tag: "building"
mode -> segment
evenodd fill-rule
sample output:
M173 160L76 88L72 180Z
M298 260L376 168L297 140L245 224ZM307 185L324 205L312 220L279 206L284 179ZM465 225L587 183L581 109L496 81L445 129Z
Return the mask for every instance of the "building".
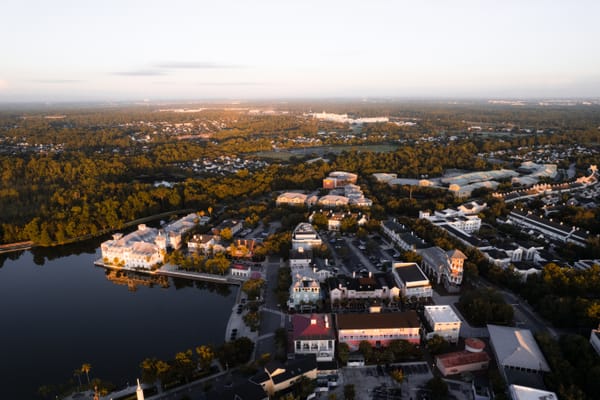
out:
M309 223L300 223L294 230L292 234L292 250L298 250L301 248L307 250L311 248L317 247L322 245L322 241L312 225Z
M218 244L218 237L214 235L206 234L195 234L188 242L188 249L191 251L197 251L202 253L207 254L213 251L214 246Z
M261 386L266 393L271 396L280 391L287 389L292 386L303 376L309 379L313 380L317 378L317 364L316 357L312 354L308 354L303 356L298 356L293 359L287 360L285 364L275 361L271 361L266 364L263 371L259 372L255 376L251 378L251 381Z
M392 270L393 277L400 292L403 297L410 300L421 300L430 299L432 296L432 287L427 277L416 263L394 263Z
M596 353L600 356L600 327L599 325L598 329L592 329L590 336L590 343L594 349Z
M502 268L508 268L511 262L511 258L504 250L500 250L494 248L486 250L482 250L482 253L490 263Z
M490 356L484 351L485 345L484 341L470 338L465 340L465 350L443 354L439 355L435 357L435 363L442 375L445 377L449 375L461 374L467 372L474 372L487 370L489 366Z
M243 229L243 221L239 220L227 219L223 221L217 226L218 227L213 228L213 232L215 235L219 235L221 231L225 229L229 229L233 235L237 234L239 232Z
M230 275L234 278L245 280L249 279L251 275L251 267L246 265L240 264L233 264L230 268Z
M304 206L308 197L306 194L293 192L285 192L278 196L276 200L276 206L288 205L295 206Z
M492 346L499 370L504 379L507 384L515 384L542 389L545 389L542 374L546 372L550 372L550 368L543 354L537 344L530 330L503 326L491 325L487 325L490 337L490 342Z
M425 241L417 236L405 226L393 220L381 221L383 233L395 244L401 249L405 251L416 251L423 248L429 247Z
M377 182L382 183L386 183L394 179L397 179L397 174L393 173L374 173L373 176Z
M425 272L437 280L437 284L443 283L445 287L448 291L455 292L459 290L463 277L464 261L468 258L460 250L456 250L445 251L436 246L424 249L417 250L417 252L422 258L422 267Z
M314 354L316 358L317 362L328 362L334 360L336 335L332 323L331 315L327 314L313 314L309 315L303 314L292 314L292 340L294 353L302 355L307 354Z
M336 195L330 195L332 194L323 196L318 200L317 204L323 207L330 208L342 207L346 206L350 203L350 199L344 196Z
M511 384L509 387L509 393L512 400L558 400L558 396L553 392L533 388L524 386Z
M487 203L480 203L476 201L472 201L461 205L456 209L461 212L465 215L476 215L480 213L486 209L487 207Z
M294 270L298 269L309 268L312 262L313 254L312 250L310 248L305 250L302 246L298 249L294 249L290 250L289 259L289 264L291 269Z
M455 228L470 234L477 232L481 226L481 219L476 215L465 215L462 211L451 209L447 209L440 211L435 211L433 215L428 212L419 211L419 218L428 220L433 224L437 226L444 225L449 225Z
M369 277L352 277L340 276L328 280L329 286L329 292L331 304L338 304L344 300L364 299L375 300L392 300L399 297L400 291L395 282L391 274L379 273L375 274L369 273Z
M150 269L154 266L164 262L168 240L164 232L154 228L150 228L143 224L139 224L137 230L124 236L120 233L114 234L112 240L105 241L101 245L102 258L104 263L110 265L119 266L131 269L141 268L146 269Z
M424 316L427 323L425 338L430 339L436 335L443 338L450 343L457 343L459 339L461 321L453 310L449 305L438 305L434 306L424 306Z
M506 222L514 225L539 232L549 239L555 240L566 243L571 243L583 247L587 246L589 236L589 232L583 231L577 227L565 225L561 222L557 222L534 214L530 211L525 211L521 209L514 209L509 214Z
M332 189L344 186L348 184L356 184L358 176L352 173L340 171L334 171L329 174L329 176L323 179L323 188L328 189Z
M200 221L200 217L195 213L191 213L167 225L163 228L165 233L168 237L168 241L167 245L174 249L179 249L182 243L183 235L193 229Z
M313 310L317 304L322 298L320 285L319 281L311 269L304 269L292 275L292 284L290 287L290 294L288 302L288 308L298 311Z
M405 340L415 344L420 344L420 324L418 316L416 312L411 310L406 312L392 313L358 314L336 314L336 323L339 343L347 343L351 351L357 350L361 341L368 341L375 348L385 347L395 340Z
M368 222L368 218L366 214L362 213L341 212L327 211L328 212L323 212L327 219L328 223L328 231L341 231L342 221L346 219L350 219L356 221L358 226L362 226ZM313 217L315 213L314 211L309 217L309 222L313 223Z

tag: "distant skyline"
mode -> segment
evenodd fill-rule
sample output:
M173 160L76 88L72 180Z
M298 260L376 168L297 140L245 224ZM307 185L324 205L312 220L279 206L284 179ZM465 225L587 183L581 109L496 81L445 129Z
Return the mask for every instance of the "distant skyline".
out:
M591 0L523 0L487 1L483 0L367 1L182 1L129 0L81 1L4 0L0 5L2 45L0 59L0 102L47 101L83 101L239 99L332 97L449 97L453 98L600 97L600 54L598 50L600 2Z

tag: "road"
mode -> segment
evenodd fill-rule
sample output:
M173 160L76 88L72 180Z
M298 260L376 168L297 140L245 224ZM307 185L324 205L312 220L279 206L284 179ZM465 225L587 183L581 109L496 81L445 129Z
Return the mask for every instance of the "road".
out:
M503 288L501 288L489 282L482 278L479 281L481 286L493 289L500 293L503 297L505 301L513 307L515 323L517 327L529 329L533 334L544 332L550 334L554 339L558 339L560 332L550 326L550 324L541 317L537 313L526 301L515 294Z

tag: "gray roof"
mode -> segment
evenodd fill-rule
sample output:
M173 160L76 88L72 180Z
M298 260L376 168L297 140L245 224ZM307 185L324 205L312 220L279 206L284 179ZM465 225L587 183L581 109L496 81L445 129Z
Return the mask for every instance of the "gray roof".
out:
M491 341L498 363L505 367L525 368L528 369L549 372L550 368L545 359L530 330L494 325L487 325Z

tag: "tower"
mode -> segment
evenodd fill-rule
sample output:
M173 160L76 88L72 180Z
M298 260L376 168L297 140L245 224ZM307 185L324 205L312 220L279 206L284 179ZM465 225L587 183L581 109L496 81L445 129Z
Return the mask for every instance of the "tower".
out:
M144 400L144 393L140 383L139 379L137 379L137 387L136 392L137 400Z

